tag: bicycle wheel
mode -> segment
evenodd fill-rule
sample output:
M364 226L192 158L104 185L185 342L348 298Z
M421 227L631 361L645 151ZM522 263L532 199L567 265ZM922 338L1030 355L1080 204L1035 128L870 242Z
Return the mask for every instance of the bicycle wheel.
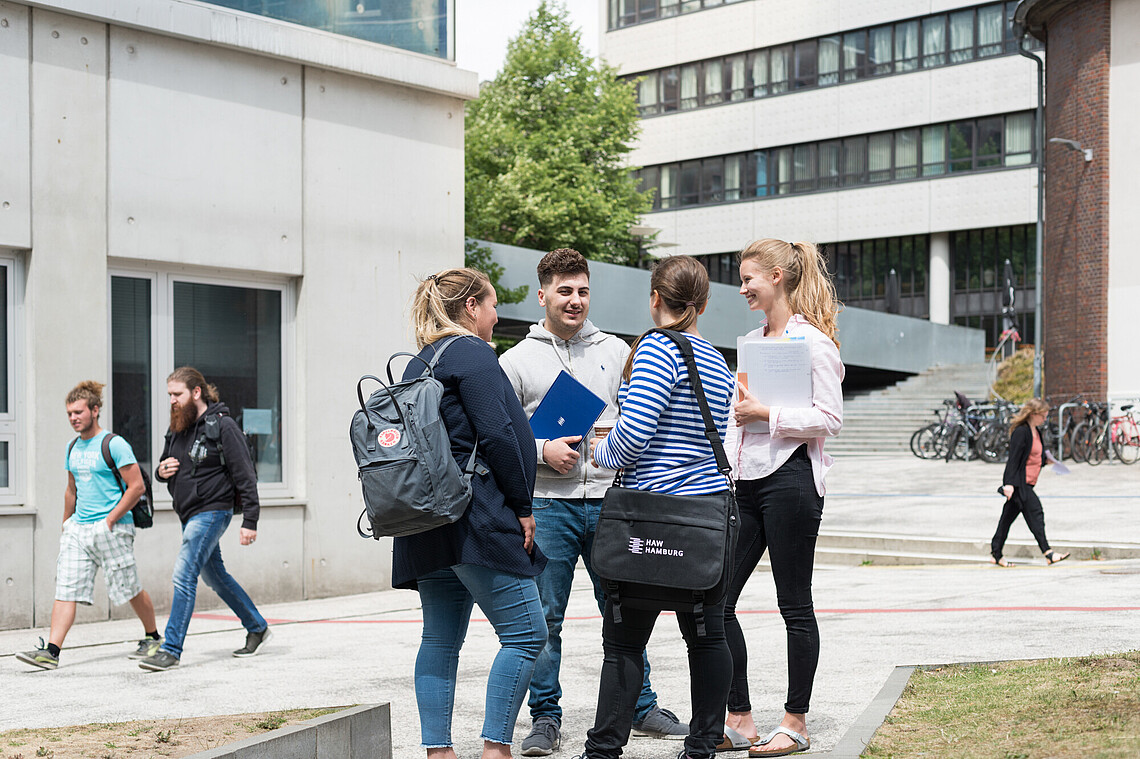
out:
M1070 431L1068 438L1068 448L1070 455L1074 462L1079 463L1083 463L1087 461L1089 421L1085 420L1076 424Z
M995 423L985 427L980 431L975 444L975 450L979 458L988 463L1002 464L1008 459L1008 445L1009 439L1004 428Z
M1116 438L1113 443L1117 458L1124 464L1132 464L1140 459L1140 433L1135 425L1127 421L1116 427Z
M910 442L910 449L915 456L921 459L932 459L938 457L937 432L939 425L936 423L932 423L918 430L912 436Z
M1097 422L1092 424L1092 428L1089 433L1086 459L1088 463L1094 466L1098 465L1104 461L1108 456L1107 432L1104 424Z

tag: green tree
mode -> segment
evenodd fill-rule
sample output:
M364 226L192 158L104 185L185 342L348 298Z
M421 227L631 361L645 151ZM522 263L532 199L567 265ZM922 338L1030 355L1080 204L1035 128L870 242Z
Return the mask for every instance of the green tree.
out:
M468 105L466 119L466 233L470 237L544 250L571 246L592 259L628 263L637 259L637 247L628 230L649 207L650 194L639 192L625 160L640 129L633 84L617 78L615 68L594 62L582 49L580 31L571 27L564 5L543 1L516 38L510 41L503 70L482 88L478 98Z

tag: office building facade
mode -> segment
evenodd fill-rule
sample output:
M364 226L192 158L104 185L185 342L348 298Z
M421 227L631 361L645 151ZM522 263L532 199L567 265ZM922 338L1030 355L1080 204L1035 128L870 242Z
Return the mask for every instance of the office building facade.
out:
M1013 280L1018 329L1023 340L1033 342L1037 168L1035 137L1036 67L1020 54L1010 21L1017 3L952 0L896 0L892 2L764 0L608 1L602 55L637 84L643 131L631 159L645 187L655 190L654 205L642 223L661 229L657 239L704 260L714 281L738 282L734 256L748 241L765 236L823 244L840 296L847 305L984 329L991 347L1003 333L1002 307L1007 276Z

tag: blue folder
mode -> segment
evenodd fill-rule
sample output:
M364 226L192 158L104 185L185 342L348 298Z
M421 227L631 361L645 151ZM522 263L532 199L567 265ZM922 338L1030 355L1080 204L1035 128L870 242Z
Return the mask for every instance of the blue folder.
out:
M605 402L567 372L562 370L529 419L535 439L554 439L567 436L581 436L585 439L591 428L607 406Z

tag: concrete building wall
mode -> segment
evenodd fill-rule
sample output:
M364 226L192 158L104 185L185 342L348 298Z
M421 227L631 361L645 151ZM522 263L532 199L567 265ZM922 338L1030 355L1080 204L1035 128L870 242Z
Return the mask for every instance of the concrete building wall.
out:
M1060 9L1049 21L1047 38L1046 97L1047 137L1075 140L1094 151L1094 160L1086 163L1080 153L1058 143L1046 146L1045 314L1044 391L1047 396L1068 397L1079 394L1102 399L1108 391L1108 372L1109 202L1109 174L1113 159L1109 139L1111 1L1107 0L1083 0Z
M1108 259L1107 392L1110 397L1140 397L1140 343L1136 335L1136 306L1140 301L1140 255L1136 244L1140 237L1140 217L1134 210L1140 191L1140 147L1135 138L1136 124L1140 122L1140 45L1136 42L1140 33L1140 3L1124 0L1113 0L1111 7L1111 55L1110 60L1109 169L1111 176L1109 191L1110 213L1108 243Z
M71 433L62 399L79 379L110 380L110 274L157 278L154 312L151 457L157 455L167 420L164 378L174 367L164 286L177 278L280 289L282 304L282 483L261 483L260 541L239 549L236 529L222 540L227 565L258 603L375 590L389 583L390 551L356 536L353 524L363 505L346 432L356 401L356 378L380 370L390 354L410 347L405 308L419 276L463 261L463 107L476 92L476 77L446 62L203 5L162 0L73 3L61 0L53 10L0 1L0 254L15 257L18 342L26 349L12 367L17 390L16 494L0 498L0 627L48 624L66 476L62 460ZM169 607L171 574L180 529L164 487L156 482L157 522L135 540L142 581L161 610ZM132 616L129 607L110 610L101 580L94 606L80 611L80 620ZM102 420L109 427L115 388L110 386ZM218 599L202 586L199 606L219 605Z

